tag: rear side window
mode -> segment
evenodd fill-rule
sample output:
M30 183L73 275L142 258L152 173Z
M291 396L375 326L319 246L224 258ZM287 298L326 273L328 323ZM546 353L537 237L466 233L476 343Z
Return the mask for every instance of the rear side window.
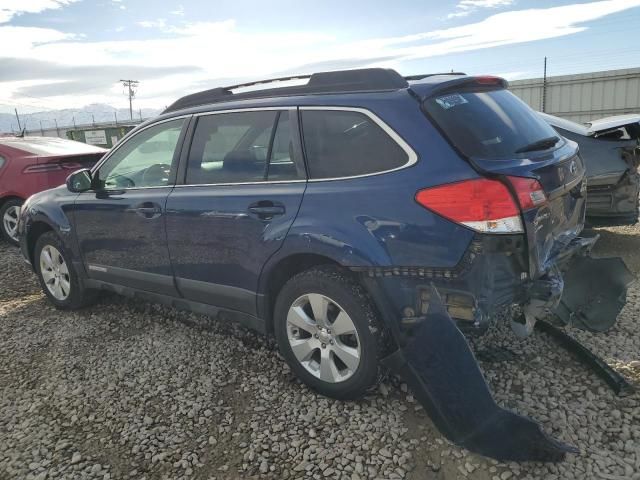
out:
M1 169L4 165L6 161L4 157L0 156L0 167Z
M207 115L199 117L189 154L186 183L191 185L206 184L241 183L286 180L304 178L304 169L295 167L288 111L257 111Z
M428 99L423 103L426 111L455 146L461 150L466 156L487 159L503 159L531 155L530 152L517 152L543 140L558 136L556 132L521 100L506 90L492 90L494 91L476 92L470 91L452 92Z
M375 173L394 169L406 165L409 159L407 152L370 117L360 112L329 110L301 110L305 150L310 178L315 179L345 177Z

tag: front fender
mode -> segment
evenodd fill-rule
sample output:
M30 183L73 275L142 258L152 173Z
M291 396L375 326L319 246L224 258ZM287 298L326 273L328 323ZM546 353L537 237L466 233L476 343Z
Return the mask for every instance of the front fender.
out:
M32 196L25 203L21 211L18 232L23 255L33 266L33 249L36 239L34 235L43 230L52 230L59 236L65 249L74 263L79 262L81 257L73 229L73 225L71 217L73 204L77 194L69 192L65 187L58 187Z

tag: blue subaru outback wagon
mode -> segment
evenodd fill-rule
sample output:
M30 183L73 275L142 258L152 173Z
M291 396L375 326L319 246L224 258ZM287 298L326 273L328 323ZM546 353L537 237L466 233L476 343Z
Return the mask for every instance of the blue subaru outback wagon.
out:
M72 173L66 185L32 196L22 208L19 228L22 253L39 277L44 293L58 308L75 309L88 304L99 290L109 290L211 315L220 314L275 337L283 357L302 381L324 395L344 399L357 398L376 382L380 361L405 377L444 435L472 450L502 459L557 459L572 449L546 436L536 423L495 405L464 336L480 334L516 305L520 311L509 320L518 336L530 334L537 320L556 309L558 322L574 322L597 331L604 312L611 325L621 308L627 281L622 267L588 257L595 238L580 237L585 215L585 171L576 144L563 138L506 89L507 83L498 77L444 74L403 77L393 70L364 69L312 74L305 85L258 84L263 89L239 92L246 85L208 90L179 99L158 117L139 126L91 169ZM593 294L604 300L582 311L576 305ZM567 280L573 266L581 272Z

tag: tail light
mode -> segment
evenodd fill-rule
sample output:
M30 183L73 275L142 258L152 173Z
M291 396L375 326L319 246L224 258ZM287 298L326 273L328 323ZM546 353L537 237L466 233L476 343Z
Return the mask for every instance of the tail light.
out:
M28 173L42 173L46 172L59 171L63 168L58 164L53 163L51 164L40 164L32 165L28 166L23 169L23 173L27 174Z
M526 210L540 205L546 201L546 197L539 183L533 179L518 177L507 177L514 187L519 204L504 184L499 181L481 178L433 187L418 191L415 198L419 204L450 220L468 227L474 230L485 233L523 233L524 229L520 214L521 210Z
M75 162L62 162L61 164L62 168L69 170L77 170L82 168L83 166L82 164Z
M23 169L23 173L41 173L59 171L64 170L77 170L82 168L82 164L75 162L62 162L60 163L48 163L32 165L28 166Z
M542 187L538 181L532 178L516 177L508 177L509 182L511 183L517 195L520 206L523 211L543 205L547 200L546 196Z

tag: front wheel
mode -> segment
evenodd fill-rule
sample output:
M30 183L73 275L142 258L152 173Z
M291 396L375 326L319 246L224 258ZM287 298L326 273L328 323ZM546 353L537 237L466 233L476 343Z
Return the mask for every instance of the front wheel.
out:
M0 225L1 233L5 240L11 244L16 246L19 244L18 237L18 220L20 208L23 202L18 199L12 199L5 202L0 209Z
M59 238L54 232L46 232L38 238L35 246L34 261L36 270L42 289L52 303L59 309L73 310L86 306L94 300L94 292L85 288Z
M383 329L369 298L362 287L338 268L331 266L323 266L310 269L295 276L284 285L277 298L274 314L274 329L280 352L294 372L304 383L325 396L341 399L352 399L360 397L376 382L378 371L378 360L382 352Z

